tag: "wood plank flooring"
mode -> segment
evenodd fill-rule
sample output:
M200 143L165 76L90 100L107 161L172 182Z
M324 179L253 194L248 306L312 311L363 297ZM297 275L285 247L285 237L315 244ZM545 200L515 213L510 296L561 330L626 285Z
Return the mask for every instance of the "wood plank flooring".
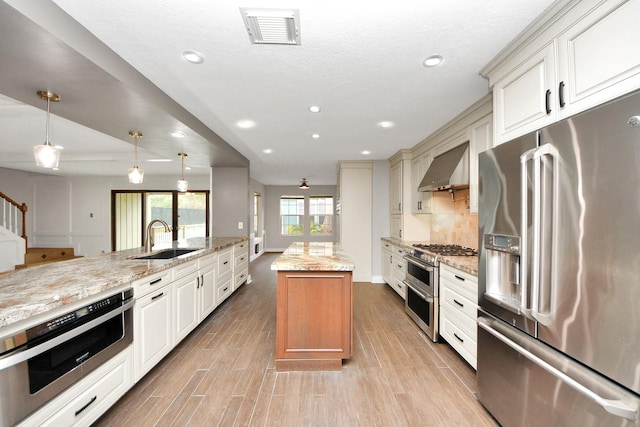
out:
M279 254L265 254L249 265L253 283L244 285L224 303L98 421L96 426L354 426L494 426L498 425L476 399L475 371L446 344L432 343L404 313L404 301L387 285L360 283L354 284L354 353L339 372L276 372L274 368L276 303L276 273L268 268Z

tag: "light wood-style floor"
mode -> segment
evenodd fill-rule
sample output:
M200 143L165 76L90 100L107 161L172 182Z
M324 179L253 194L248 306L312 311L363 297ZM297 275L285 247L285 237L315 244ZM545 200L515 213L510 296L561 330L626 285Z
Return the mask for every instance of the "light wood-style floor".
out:
M276 274L268 268L278 254L264 254L250 265L253 283L244 285L223 304L97 422L98 426L364 426L497 426L495 422L476 399L475 371L446 344L432 343L404 313L404 301L387 285L360 283L354 284L354 357L344 362L342 372L276 372L274 367L276 294Z

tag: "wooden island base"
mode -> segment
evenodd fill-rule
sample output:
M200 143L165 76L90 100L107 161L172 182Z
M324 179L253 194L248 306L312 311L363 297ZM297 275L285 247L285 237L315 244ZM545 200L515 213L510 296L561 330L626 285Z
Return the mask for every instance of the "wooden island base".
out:
M352 271L278 271L277 305L276 356L275 364L277 371L342 370L342 359L350 359L352 352L353 329L352 312Z

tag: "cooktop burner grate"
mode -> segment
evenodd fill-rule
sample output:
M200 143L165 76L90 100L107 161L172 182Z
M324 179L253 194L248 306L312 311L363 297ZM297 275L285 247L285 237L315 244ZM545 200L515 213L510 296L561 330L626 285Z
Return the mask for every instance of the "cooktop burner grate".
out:
M447 256L478 256L477 250L471 248L465 247L459 245L443 244L414 244L413 246L417 248L429 251L438 255Z

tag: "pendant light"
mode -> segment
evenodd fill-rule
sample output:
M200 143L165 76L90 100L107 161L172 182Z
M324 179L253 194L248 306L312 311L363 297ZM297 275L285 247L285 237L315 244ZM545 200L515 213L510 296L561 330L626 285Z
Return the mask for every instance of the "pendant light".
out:
M142 137L142 133L135 131L130 131L128 135L134 137L134 166L128 170L128 176L129 182L134 184L138 184L143 183L144 171L138 167L137 162L137 153L138 139Z
M37 166L47 168L57 168L59 163L60 151L50 143L49 138L50 110L50 101L57 102L61 100L58 94L46 91L38 91L37 93L40 98L47 101L46 131L46 135L44 144L34 146L34 154Z
M299 187L301 189L306 190L310 188L306 181L306 178L303 178L301 183Z
M181 157L181 177L182 178L177 181L177 188L179 192L187 192L188 188L188 183L189 182L184 179L184 158L188 156L186 153L177 153L179 154L177 155Z

